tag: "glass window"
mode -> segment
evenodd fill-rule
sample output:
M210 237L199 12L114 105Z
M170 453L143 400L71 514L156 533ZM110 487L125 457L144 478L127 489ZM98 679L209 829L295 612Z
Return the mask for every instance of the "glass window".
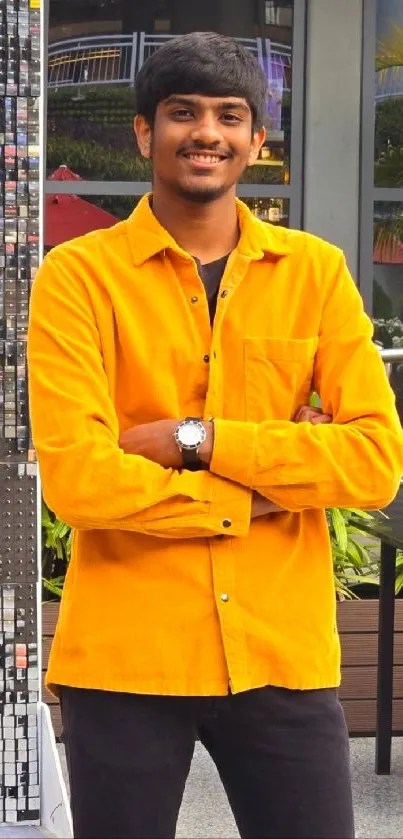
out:
M196 5L186 0L71 0L49 0L47 176L62 164L66 164L86 180L149 181L151 174L150 165L140 157L135 147L132 126L134 110L133 85L136 75L146 58L171 36L191 31L212 30L236 37L256 55L267 75L269 86L266 120L267 140L256 165L245 172L243 183L289 184L290 166L293 1L209 0Z
M276 3L271 0L266 0L265 5L265 21L266 25L278 25L280 16L280 10Z
M403 202L375 202L374 213L374 278L373 301L374 322L376 331L375 338L381 342L385 347L403 346Z
M246 203L256 217L262 220L270 223L274 225L289 226L289 200L281 198L243 198L242 200Z
M373 292L374 338L383 348L403 349L403 202L375 202L374 209L374 275ZM390 382L396 396L396 406L403 426L403 362L387 364Z
M377 42L376 65L376 95L375 144L375 167L374 172L375 186L384 187L403 187L403 4L402 0L377 0Z

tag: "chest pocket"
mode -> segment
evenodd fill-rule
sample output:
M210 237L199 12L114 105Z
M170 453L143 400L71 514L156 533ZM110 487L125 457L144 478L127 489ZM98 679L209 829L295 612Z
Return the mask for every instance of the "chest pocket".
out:
M257 422L272 419L291 420L299 407L308 402L312 387L313 365L318 342L318 337L306 339L277 339L276 338L244 338L246 420Z

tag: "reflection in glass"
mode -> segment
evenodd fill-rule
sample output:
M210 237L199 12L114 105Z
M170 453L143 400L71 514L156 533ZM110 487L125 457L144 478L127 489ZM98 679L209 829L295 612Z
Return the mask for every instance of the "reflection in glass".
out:
M376 186L389 187L403 187L403 4L402 0L377 0L377 34L376 79L375 162L374 178Z
M80 196L62 193L46 195L45 218L45 253L59 244L98 229L105 229L128 217L140 199L136 196Z
M288 227L289 221L289 200L280 198L265 198L261 199L253 198L243 198L242 200L246 203L256 217L266 222L277 225Z
M379 341L384 348L403 347L403 202L376 202L374 209L374 272L373 305L375 333L375 340Z
M150 165L140 157L134 145L132 126L134 110L133 85L136 74L148 56L171 36L191 31L211 30L236 37L256 55L268 78L269 92L266 120L267 139L257 165L248 169L242 180L253 183L289 183L291 117L290 116L293 2L267 2L263 0L206 0L201 4L193 4L185 0L95 0L72 0L67 4L57 0L50 0L48 64L48 174L61 164L66 164L87 180L150 180Z
M374 339L385 348L403 348L403 202L376 202L374 206L374 274L373 297L374 327ZM403 363L398 362L391 365L390 374L390 381L396 396L396 403L400 419L403 426Z

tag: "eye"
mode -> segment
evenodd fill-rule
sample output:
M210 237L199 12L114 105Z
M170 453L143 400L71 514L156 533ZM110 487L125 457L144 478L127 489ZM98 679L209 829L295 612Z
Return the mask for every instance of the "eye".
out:
M240 123L242 122L242 118L237 114L231 113L223 113L222 118L226 121L224 122L233 123Z
M178 108L176 109L170 113L171 118L175 119L176 120L185 120L190 118L194 115L192 113L189 109L183 108Z

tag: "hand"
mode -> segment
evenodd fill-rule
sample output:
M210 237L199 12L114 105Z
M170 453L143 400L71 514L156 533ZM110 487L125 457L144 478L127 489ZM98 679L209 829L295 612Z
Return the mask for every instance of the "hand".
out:
M119 446L127 454L133 454L141 456L158 464L165 468L182 469L183 465L182 454L174 438L174 433L180 420L174 419L166 419L131 427L122 433L119 439ZM209 422L203 422L207 437L205 441L200 448L199 453L200 459L205 463L209 464L212 456L214 433L213 424Z
M284 509L273 503L254 490L252 500L251 519L270 514L280 512L284 512Z
M324 413L321 409L312 407L308 405L305 405L299 408L294 418L294 422L298 423L303 422L309 422L314 425L318 424L327 423L332 423L333 418L330 414Z

